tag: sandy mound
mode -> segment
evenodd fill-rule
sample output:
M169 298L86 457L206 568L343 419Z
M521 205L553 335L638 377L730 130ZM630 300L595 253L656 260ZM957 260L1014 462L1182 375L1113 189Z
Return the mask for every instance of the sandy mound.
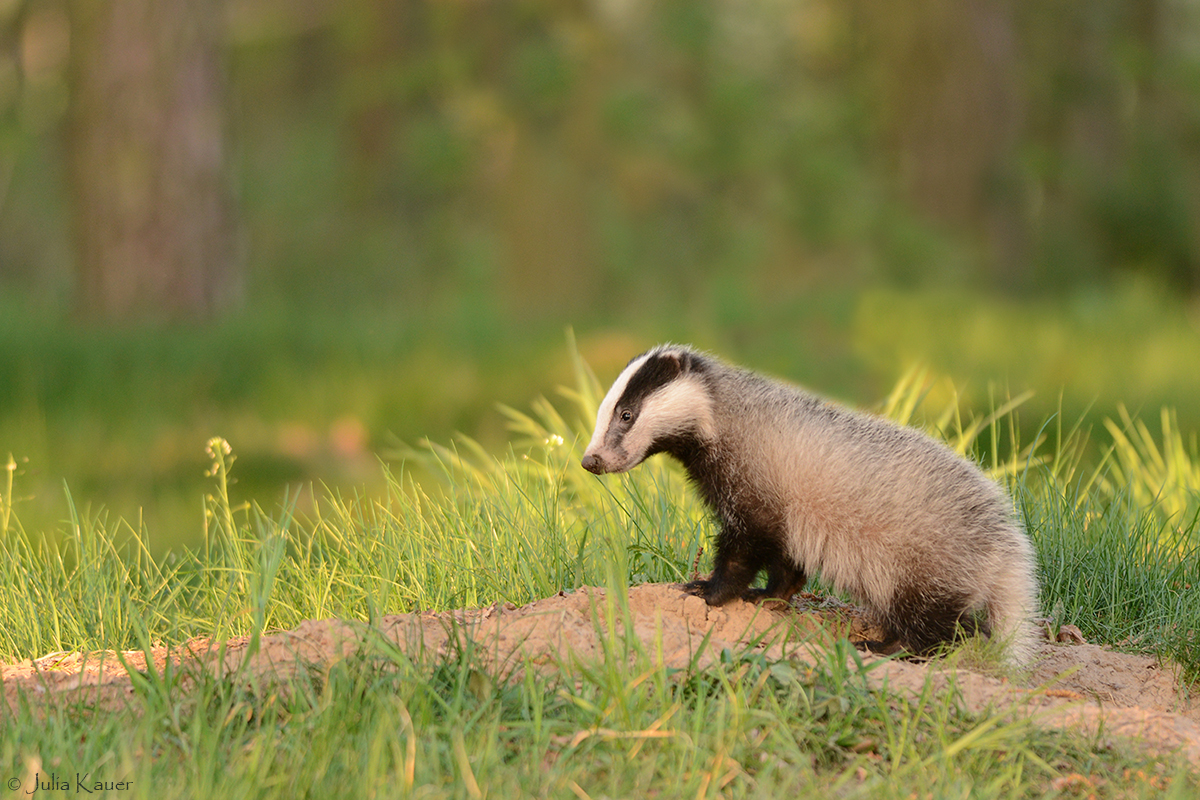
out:
M753 645L771 657L814 661L814 649L842 634L856 641L874 638L855 610L805 597L792 606L737 603L711 609L701 599L683 594L675 584L635 586L625 598L610 597L603 589L586 588L519 607L498 604L479 610L385 616L373 632L364 624L334 620L308 621L290 631L263 636L254 654L247 639L229 640L223 653L207 640L194 640L181 649L154 648L150 654L158 671L169 662L183 669L230 675L241 669L240 680L283 680L303 670L323 669L355 652L370 637L382 637L406 651L445 652L454 636L467 635L485 662L505 674L603 658L610 620L615 620L616 636L635 636L648 656L672 667L706 666L726 648L736 652ZM870 684L902 692L920 692L929 680L938 688L955 684L967 709L1006 708L1031 715L1037 724L1133 738L1158 753L1180 750L1200 768L1200 702L1187 703L1178 690L1174 673L1150 657L1121 654L1088 644L1065 645L1044 643L1027 688L962 669L953 674L938 665L895 660L876 664L881 658L865 653ZM102 707L118 707L135 692L121 659L134 671L146 670L146 654L54 654L0 668L7 710L20 703L83 702ZM627 599L628 615L617 605Z

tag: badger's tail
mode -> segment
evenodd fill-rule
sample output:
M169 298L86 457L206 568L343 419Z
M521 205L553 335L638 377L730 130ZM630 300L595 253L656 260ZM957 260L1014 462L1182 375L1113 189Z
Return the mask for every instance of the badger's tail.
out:
M1035 562L1032 548L1024 534L1016 529L1013 533L1013 548L999 565L985 599L992 636L1006 648L1007 660L1018 669L1029 668L1036 652L1037 632L1034 621L1037 613L1037 587Z

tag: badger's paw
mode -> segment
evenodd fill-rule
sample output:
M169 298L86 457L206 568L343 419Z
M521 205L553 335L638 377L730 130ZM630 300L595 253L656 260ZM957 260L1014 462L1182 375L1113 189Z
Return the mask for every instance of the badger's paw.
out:
M681 585L682 590L686 593L703 598L709 606L722 606L741 597L746 587L739 587L728 581L719 581L710 578L694 580Z

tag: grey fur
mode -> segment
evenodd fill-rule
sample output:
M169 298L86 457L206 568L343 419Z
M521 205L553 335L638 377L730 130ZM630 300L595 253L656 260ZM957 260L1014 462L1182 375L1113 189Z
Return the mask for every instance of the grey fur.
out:
M995 635L1007 644L1012 662L1025 665L1032 654L1037 589L1033 553L1004 492L972 463L922 432L838 406L803 390L730 365L687 347L664 344L632 360L616 381L599 408L595 433L584 455L583 466L596 474L626 471L654 453L667 452L680 461L720 523L711 578L685 584L685 590L719 606L734 598L791 597L814 572L870 608L887 636L883 644L902 643L910 652L923 653L952 638L958 628ZM750 590L749 585L762 569L769 575L766 590Z

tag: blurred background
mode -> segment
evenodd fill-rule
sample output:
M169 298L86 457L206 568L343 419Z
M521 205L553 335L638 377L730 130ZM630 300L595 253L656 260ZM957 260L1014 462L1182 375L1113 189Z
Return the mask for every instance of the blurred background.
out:
M1021 416L1034 429L1052 412L1091 427L1124 403L1154 424L1164 404L1193 432L1200 416L1200 4L1175 0L1022 3L1014 0L193 0L0 0L0 462L12 453L16 484L9 500L26 529L62 530L72 501L79 513L121 516L159 549L200 539L208 437L226 436L237 454L235 495L273 507L286 493L376 491L383 481L379 462L424 436L446 442L458 430L499 451L507 438L496 402L520 407L572 380L565 329L573 328L583 355L607 383L631 356L660 340L687 341L857 405L872 406L915 364L985 412L991 397L1036 390Z

